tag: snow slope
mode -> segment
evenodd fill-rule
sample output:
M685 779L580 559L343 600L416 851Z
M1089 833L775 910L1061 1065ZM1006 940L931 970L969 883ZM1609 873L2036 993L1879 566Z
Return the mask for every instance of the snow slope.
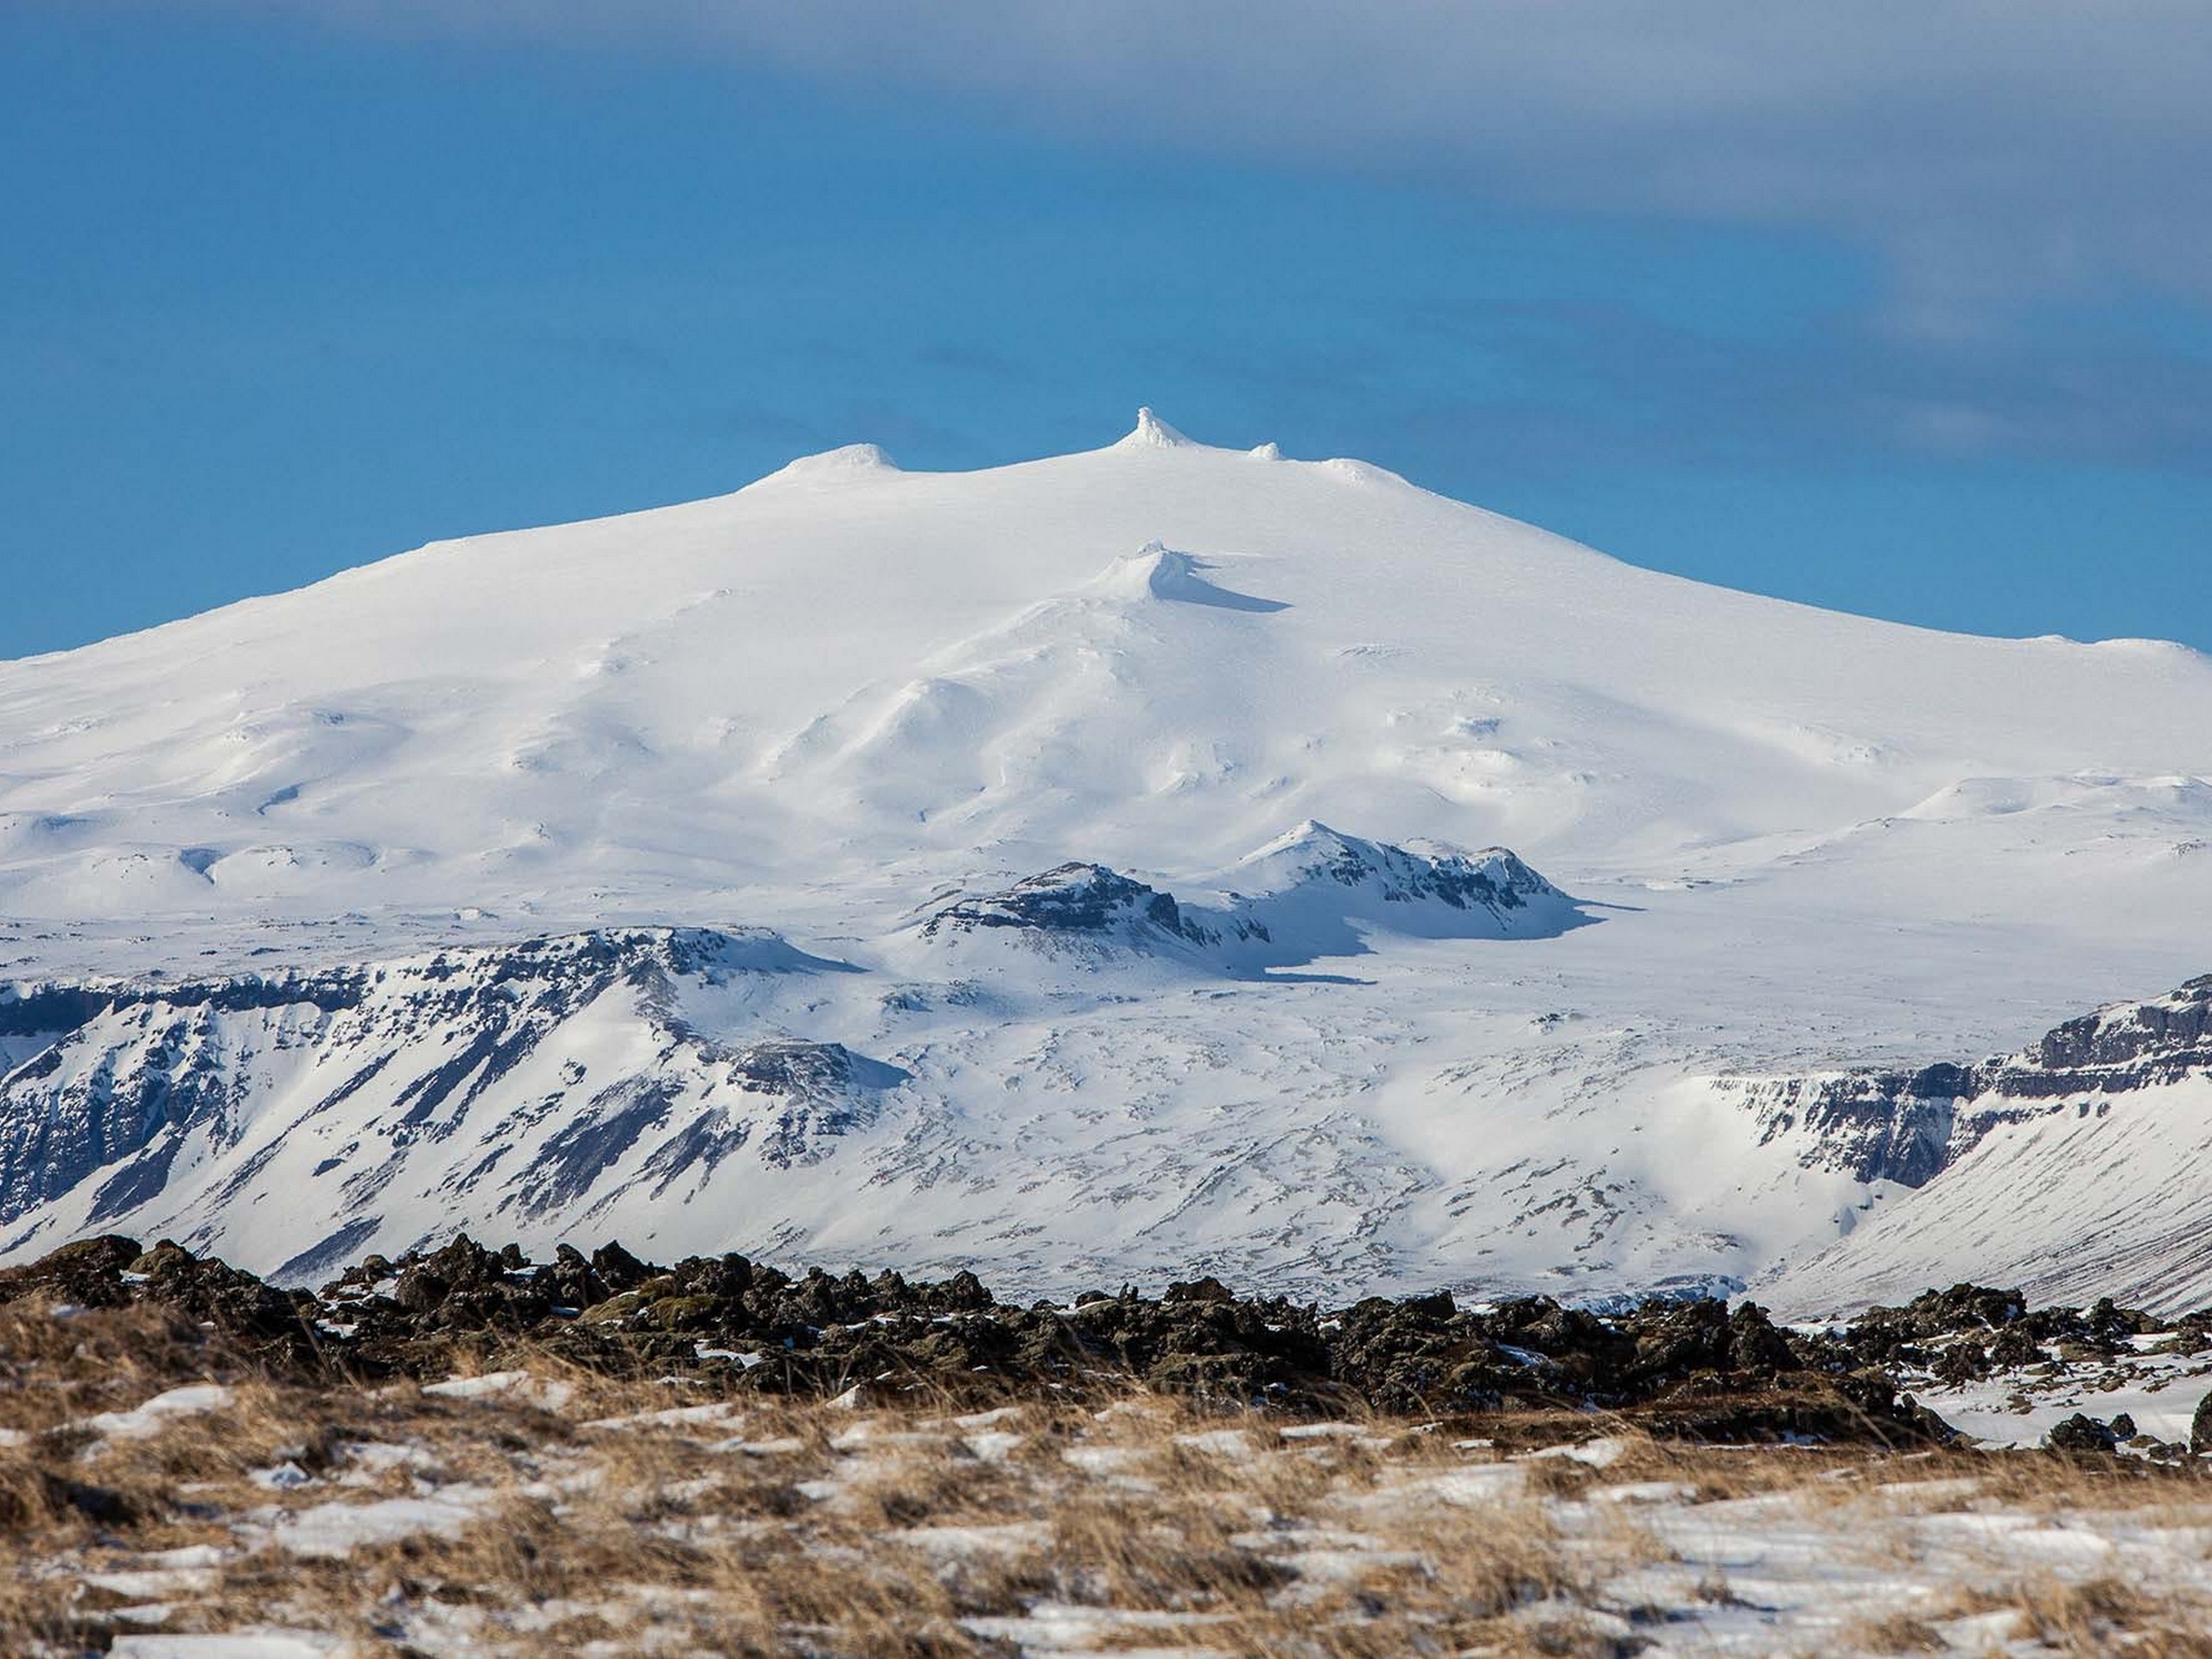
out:
M1211 1266L1277 1283L1601 1290L1815 1262L1838 1287L1870 1213L1901 1217L1936 1194L1762 1135L1758 1111L1708 1081L2005 1052L2079 1009L2201 973L2212 874L2212 664L2175 645L1969 639L1817 611L1647 573L1354 463L1200 446L1149 416L1109 448L969 474L906 474L868 445L806 459L728 497L597 522L438 543L315 585L73 652L0 665L0 977L50 988L0 1006L0 1067L70 1066L87 1125L68 1187L26 1147L60 1084L17 1071L0 1090L0 1141L29 1159L0 1187L0 1248L32 1250L84 1225L175 1230L274 1268L355 1222L359 1248L395 1249L444 1228L578 1230L924 1265L976 1261L1010 1284ZM112 979L163 1033L233 994L161 1005L163 987L409 976L444 954L500 983L575 942L645 930L772 931L808 970L736 976L662 963L680 1021L628 981L545 1017L546 1070L487 1081L432 1152L372 1088L323 1106L344 1066L483 1038L486 1007L443 1014L410 990L364 1030L354 1014L219 1010L202 1052L228 1115L149 1175L134 1162L177 1127L121 1077L170 1076L141 1032L31 1018ZM718 1067L765 1043L835 1046L874 1082L805 1163L726 1162L696 1192L645 1198L616 1154L573 1198L532 1212L454 1202L453 1148L479 1143L526 1168L613 1083L681 1077L659 1136L683 1133ZM1021 930L955 924L1072 864L1172 899L1179 925L1039 951ZM353 1161L318 1174L296 1115L318 1106ZM340 1202L342 1183L374 1166L388 1203ZM528 1108L543 1133L492 1135Z

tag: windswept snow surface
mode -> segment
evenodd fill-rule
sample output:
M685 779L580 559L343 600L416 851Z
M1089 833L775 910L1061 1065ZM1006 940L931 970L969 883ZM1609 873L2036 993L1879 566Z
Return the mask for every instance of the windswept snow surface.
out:
M1578 1293L1748 1281L1789 1261L1793 1297L1847 1285L1857 1223L1880 1218L1885 1284L1955 1171L1915 1188L1808 1155L1709 1078L1981 1058L2103 1001L2157 994L2212 966L2212 664L2176 645L1971 639L1813 610L1645 572L1356 463L1194 444L1150 414L1109 448L969 474L908 474L865 444L804 460L728 497L587 524L444 542L300 589L75 652L0 665L0 1250L33 1252L86 1226L183 1236L264 1270L477 1228L496 1237L623 1232L658 1249L735 1248L920 1268L972 1262L1014 1287L1200 1270L1333 1294L1433 1284ZM1075 865L1139 889L1103 931L960 924ZM544 979L544 960L608 929L686 930L785 957L675 963L649 943L607 982ZM251 976L289 984L349 975L365 988L346 1007L161 988ZM2108 1142L2133 1182L2182 1181L2142 1128ZM1990 1262L2030 1260L2037 1211L1990 1214ZM2080 1223L2068 1155L2037 1158L2044 1205ZM55 1174L51 1135L96 1121L87 1166ZM106 976L136 988L86 1027L68 999ZM683 1135L703 1151L656 1190L643 1167ZM457 1077L447 1063L522 1031L530 1043ZM1945 1268L1970 1267L1981 1231L1943 1244ZM2126 1269L2181 1294L2164 1255Z

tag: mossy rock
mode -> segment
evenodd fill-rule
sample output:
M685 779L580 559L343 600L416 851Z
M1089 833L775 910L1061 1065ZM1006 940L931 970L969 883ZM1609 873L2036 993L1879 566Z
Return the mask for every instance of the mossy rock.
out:
M607 1299L584 1309L579 1316L581 1322L588 1325L602 1325L624 1320L648 1304L648 1299L642 1291L632 1290Z
M651 1328L664 1331L703 1331L713 1327L716 1315L728 1306L721 1299L706 1294L653 1296L652 1286L649 1285L626 1294L645 1303L639 1322ZM612 1300L621 1301L626 1298L619 1296Z

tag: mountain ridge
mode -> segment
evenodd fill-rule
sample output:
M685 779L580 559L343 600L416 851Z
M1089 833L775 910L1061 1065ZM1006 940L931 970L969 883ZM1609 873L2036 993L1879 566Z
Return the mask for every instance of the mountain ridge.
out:
M920 1098L901 1050L880 1058L793 1029L792 1009L820 1007L820 982L876 977L757 930L612 929L310 973L0 988L0 1256L28 1258L75 1232L127 1230L180 1235L196 1249L219 1243L264 1272L300 1276L340 1254L416 1248L456 1228L500 1226L546 1248L619 1216L662 1237L671 1217L660 1201L689 1180L677 1207L698 1209L667 1236L786 1248L813 1235L791 1219L732 1231L711 1217L772 1211L779 1179L798 1169L828 1169L831 1192L907 1184L936 1160L917 1145L958 1139L945 1100ZM1864 1231L1878 1237L1892 1217L1923 1246L1904 1265L1869 1253L1857 1227L1836 1242L1800 1225L1799 1254L1751 1288L1791 1309L1859 1274L1870 1282L1819 1311L1868 1305L1892 1281L1946 1275L1992 1257L1933 1249L1948 1217L2041 1201L2065 1183L2080 1141L2044 1148L2040 1131L2145 1122L2163 1135L2179 1115L2212 1150L2212 975L2160 998L2115 1004L2068 1021L2010 1055L1973 1065L1936 1061L1908 1074L1866 1070L1800 1077L1717 1076L1694 1084L1739 1121L1744 1141L1859 1191L1929 1192L1940 1203L1877 1213ZM2072 1243L2024 1236L2009 1264L2032 1294L2069 1283L2114 1283L2150 1306L2180 1312L2212 1294L2212 1270L2177 1285L2159 1274L2096 1278L2086 1258L2099 1235L2079 1217ZM882 1007L918 1012L939 995L969 1014L992 999L967 983L867 985ZM2183 1183L2135 1218L2136 1229L2165 1237L2205 1207ZM907 1260L926 1253L938 1217L879 1231L873 1243ZM1112 920L1095 914L1010 925L1110 934ZM1014 1282L1065 1289L1071 1276L1039 1259ZM886 1112L904 1117L895 1138L867 1142ZM304 1211L290 1200L302 1185L328 1196ZM1592 1306L1618 1305L1611 1288L1592 1287ZM995 1184L979 1172L963 1185L980 1195ZM2024 1187L2022 1160L2047 1172ZM2071 1268L2037 1268L2038 1250Z

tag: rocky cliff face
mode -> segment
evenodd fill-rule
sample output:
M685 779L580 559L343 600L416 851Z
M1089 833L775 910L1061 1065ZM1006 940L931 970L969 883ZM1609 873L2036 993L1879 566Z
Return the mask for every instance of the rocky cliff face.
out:
M2176 1080L2212 1066L2212 975L2191 980L2169 995L2149 1002L2114 1005L2059 1026L2027 1050L1991 1071L1986 1080L1991 1090L2023 1100L2073 1094L2113 1094Z
M1783 1078L1730 1078L1716 1084L1758 1116L1762 1144L1796 1142L1804 1166L1846 1172L1859 1180L1922 1187L2001 1128L2063 1113L2075 1118L2100 1118L2113 1110L2114 1097L2212 1072L2212 976L2207 975L2152 1001L2115 1004L2061 1025L2016 1053L1974 1064L1939 1062L1910 1072L1863 1071Z
M830 1043L782 1033L735 1045L702 1034L684 1014L686 1001L751 978L835 971L772 935L659 929L597 931L307 975L14 988L0 1001L0 1027L25 1057L0 1079L0 1224L40 1211L77 1229L151 1220L186 1224L163 1201L183 1171L222 1172L198 1208L208 1220L233 1198L270 1201L273 1164L298 1164L296 1198L327 1214L333 1227L315 1249L344 1249L374 1233L388 1190L428 1183L429 1197L528 1221L556 1218L638 1187L656 1194L702 1180L739 1155L779 1171L819 1160L834 1139L867 1122L905 1073Z

